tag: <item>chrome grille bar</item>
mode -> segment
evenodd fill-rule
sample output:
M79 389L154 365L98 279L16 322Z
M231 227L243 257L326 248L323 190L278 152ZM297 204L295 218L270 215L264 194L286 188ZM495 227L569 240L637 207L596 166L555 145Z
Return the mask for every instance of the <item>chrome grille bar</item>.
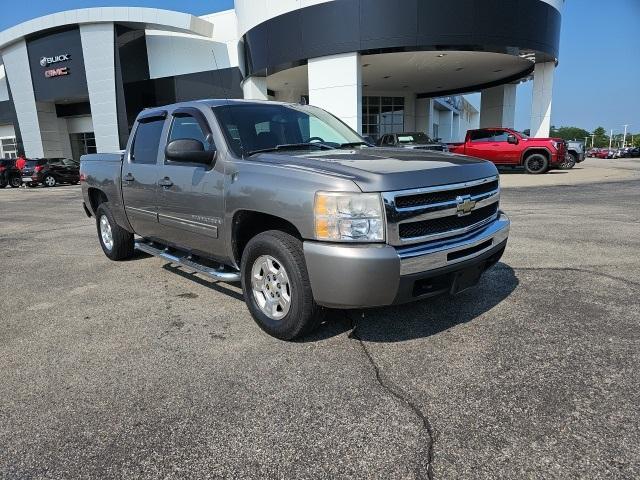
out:
M388 244L400 246L439 240L466 234L487 225L498 218L498 207L500 196L499 187L484 192L482 186L490 188L494 185L486 185L498 181L498 175L468 182L409 190L383 193L387 223ZM472 212L460 212L459 207L461 198L474 205ZM447 192L451 192L452 199L444 201L416 204L422 200L447 198ZM404 199L400 204L409 206L397 206L397 199ZM473 213L466 223L462 218ZM443 228L448 230L438 232ZM406 197L412 197L409 201Z

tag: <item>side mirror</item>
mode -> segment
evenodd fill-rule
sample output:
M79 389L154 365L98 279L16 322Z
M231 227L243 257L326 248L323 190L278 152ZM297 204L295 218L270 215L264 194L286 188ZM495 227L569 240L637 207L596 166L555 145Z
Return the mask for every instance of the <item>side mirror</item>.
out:
M518 144L518 138L513 134L509 134L507 137L507 142L510 144L514 144L514 145Z
M178 139L170 142L165 149L165 154L166 158L172 161L184 163L195 163L208 165L212 163L215 157L216 151L214 150L206 150L204 145L201 141L193 139Z

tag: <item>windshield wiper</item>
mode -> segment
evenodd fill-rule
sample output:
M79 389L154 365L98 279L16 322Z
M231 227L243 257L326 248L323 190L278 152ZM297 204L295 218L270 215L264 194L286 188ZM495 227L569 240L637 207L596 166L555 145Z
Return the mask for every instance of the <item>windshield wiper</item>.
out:
M260 153L272 152L276 151L287 150L295 150L309 148L316 148L322 150L334 150L335 148L331 146L327 145L323 143L310 143L299 143L285 144L277 145L273 147L253 150L246 152L245 156L251 156Z

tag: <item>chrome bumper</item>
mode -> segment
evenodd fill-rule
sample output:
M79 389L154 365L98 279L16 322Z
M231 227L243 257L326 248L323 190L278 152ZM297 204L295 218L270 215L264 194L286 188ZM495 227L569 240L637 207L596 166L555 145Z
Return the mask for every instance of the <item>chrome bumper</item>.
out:
M508 238L510 226L510 221L504 213L500 213L497 219L486 227L463 237L414 247L410 247L397 250L401 261L400 275L409 275L439 268L450 266L471 259L488 251Z

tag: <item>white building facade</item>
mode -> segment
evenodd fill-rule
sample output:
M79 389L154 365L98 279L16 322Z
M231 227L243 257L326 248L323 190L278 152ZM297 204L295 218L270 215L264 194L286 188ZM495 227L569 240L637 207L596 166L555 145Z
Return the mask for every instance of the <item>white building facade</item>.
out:
M79 9L37 18L0 32L0 157L10 157L22 153L29 157L75 157L95 151L112 151L122 148L137 114L144 108L200 98L244 98L295 102L306 101L330 111L360 133L375 138L386 132L421 131L444 141L459 141L468 129L483 126L514 126L516 83L533 78L534 85L530 132L545 137L550 127L553 75L557 64L562 0L521 0L511 3L475 0L276 0L235 0L235 9L198 17L184 13L148 8L126 7ZM481 104L478 109L463 95L481 91Z

